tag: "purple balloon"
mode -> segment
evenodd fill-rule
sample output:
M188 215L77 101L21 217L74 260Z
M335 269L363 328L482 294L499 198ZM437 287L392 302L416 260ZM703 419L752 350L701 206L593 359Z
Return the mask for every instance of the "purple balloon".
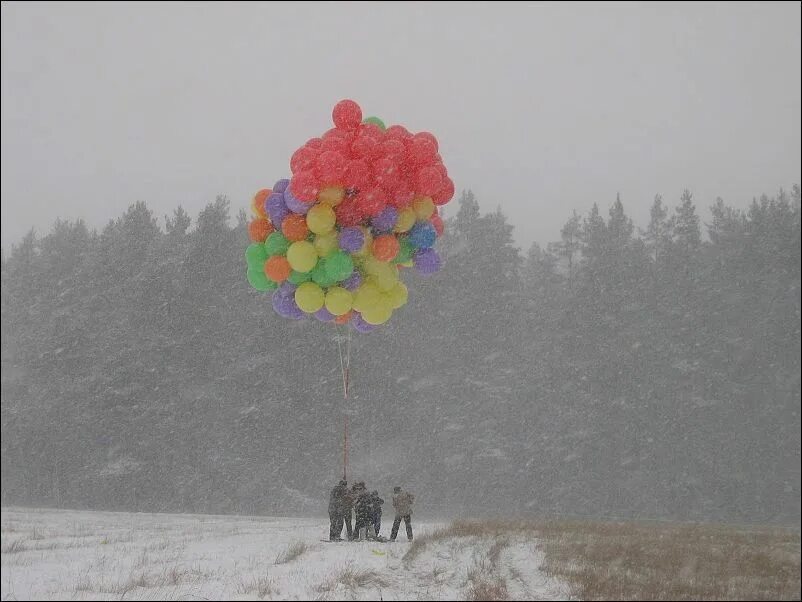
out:
M282 317L296 320L303 319L305 316L304 312L297 306L293 295L283 294L279 289L272 295L272 304L275 311L278 314Z
M279 193L283 193L287 188L290 182L290 179L279 179L274 185L271 192Z
M341 249L350 252L355 252L362 248L364 241L364 234L361 229L354 227L345 227L340 231L339 240L339 245Z
M296 198L291 192L288 187L283 193L284 202L287 208L294 213L305 215L313 205L313 203L306 203Z
M413 257L413 264L419 274L426 275L430 275L440 270L442 262L436 250L432 248L417 250Z
M335 316L324 307L321 308L321 309L314 313L315 318L322 322L330 322L334 320Z
M392 230L396 223L398 217L398 213L396 208L392 206L387 206L381 213L373 218L372 225L375 230L379 232L386 232Z
M289 210L285 204L283 194L274 192L269 195L265 202L265 210L274 226L279 230L284 218L289 214Z
M366 333L370 332L376 328L375 326L368 323L364 320L359 312L353 312L351 319L351 323L355 330L361 333Z
M362 277L358 270L355 269L349 277L340 283L340 286L350 291L354 291L359 287L362 282Z
M288 281L284 281L278 288L274 294L279 294L283 296L287 296L294 297L294 294L298 286Z

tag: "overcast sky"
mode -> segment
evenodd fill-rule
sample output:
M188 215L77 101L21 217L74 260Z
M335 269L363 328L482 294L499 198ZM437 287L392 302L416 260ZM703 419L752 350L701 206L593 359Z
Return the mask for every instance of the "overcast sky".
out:
M703 220L716 196L741 207L763 192L771 193L800 181L800 3L637 4L415 3L62 3L2 2L2 245L8 249L32 226L46 232L56 217L86 219L91 226L102 226L136 200L145 200L160 218L181 203L193 216L219 193L231 198L233 212L248 205L252 193L289 173L289 156L298 145L329 128L331 109L338 99L351 98L385 121L435 133L457 190L472 188L487 212L500 206L515 226L519 246L556 239L572 208L584 213L597 200L605 213L618 191L635 223L644 227L655 192L675 206L684 187L693 190Z

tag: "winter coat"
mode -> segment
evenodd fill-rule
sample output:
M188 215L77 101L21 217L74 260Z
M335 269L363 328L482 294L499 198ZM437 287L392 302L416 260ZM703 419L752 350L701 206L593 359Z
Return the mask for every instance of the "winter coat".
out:
M412 514L412 505L414 501L414 495L406 491L402 491L393 495L393 506L397 517L408 516Z
M359 493L354 504L354 509L356 521L357 524L366 524L372 521L372 509L371 496L366 490Z
M346 498L348 494L347 487L342 485L338 484L331 491L328 509L330 514L343 514L349 507L346 502Z
M383 499L377 495L371 494L370 498L371 508L371 515L374 519L380 518L382 514L382 507L381 507L384 503Z

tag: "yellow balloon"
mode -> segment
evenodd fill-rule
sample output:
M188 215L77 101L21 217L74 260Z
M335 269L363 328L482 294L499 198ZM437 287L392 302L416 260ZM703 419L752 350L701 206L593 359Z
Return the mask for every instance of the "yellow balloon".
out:
M307 241L295 241L289 247L287 253L287 259L291 267L298 272L310 272L316 266L318 258L318 254L314 245Z
M325 298L323 290L319 285L313 282L304 282L295 290L295 299L296 303L301 310L307 313L314 313L323 307Z
M381 293L378 287L373 282L363 282L357 289L353 297L352 308L358 311L363 312L372 308L381 301Z
M343 200L345 192L343 188L339 187L328 187L321 190L318 194L318 198L321 202L333 207L338 205Z
M377 304L361 313L363 319L368 323L373 325L377 325L385 323L391 317L393 310L389 301L382 296Z
M309 210L306 216L307 225L310 231L316 234L324 234L330 232L334 227L336 219L334 211L329 204L322 203L318 203Z
M398 309L407 303L408 299L408 289L401 281L397 281L393 288L388 291L386 295L390 302L393 309Z
M435 206L431 197L422 197L415 200L412 206L418 220L423 221L427 220L431 217L435 210Z
M398 212L398 216L394 230L396 232L407 232L413 227L416 221L417 217L415 210L413 208L407 207Z
M351 292L344 288L340 287L332 287L327 292L325 296L325 307L332 315L339 316L345 314L351 310L353 302L353 296Z
M362 260L362 265L363 271L367 274L371 275L376 276L385 264L377 259L372 255L365 255Z
M339 248L338 237L336 232L333 230L324 234L318 234L316 235L313 243L318 255L321 257L325 257Z
M392 289L398 281L398 270L394 265L386 263L380 263L376 273L372 275L372 277L381 292L386 292Z

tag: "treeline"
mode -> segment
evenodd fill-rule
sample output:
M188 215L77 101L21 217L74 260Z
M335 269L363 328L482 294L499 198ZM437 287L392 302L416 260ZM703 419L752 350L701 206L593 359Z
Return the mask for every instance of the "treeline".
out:
M352 399L343 402L334 330L316 321L290 322L273 314L268 295L251 290L244 277L247 236L243 212L231 227L229 201L218 197L193 220L181 207L160 223L143 202L96 233L80 222L59 221L44 237L31 232L2 259L2 503L151 511L267 513L325 513L325 497L341 470L343 415L350 413L352 474L385 491L397 482L418 493L419 513L440 516L474 514L589 516L793 523L800 521L800 191L798 186L738 211L718 199L703 224L689 191L672 204L656 196L646 229L636 229L618 198L604 215L596 205L587 215L571 215L557 242L522 253L514 246L511 226L502 211L482 215L472 193L464 193L442 241L445 269L429 279L409 274L410 303L377 332L352 337Z

